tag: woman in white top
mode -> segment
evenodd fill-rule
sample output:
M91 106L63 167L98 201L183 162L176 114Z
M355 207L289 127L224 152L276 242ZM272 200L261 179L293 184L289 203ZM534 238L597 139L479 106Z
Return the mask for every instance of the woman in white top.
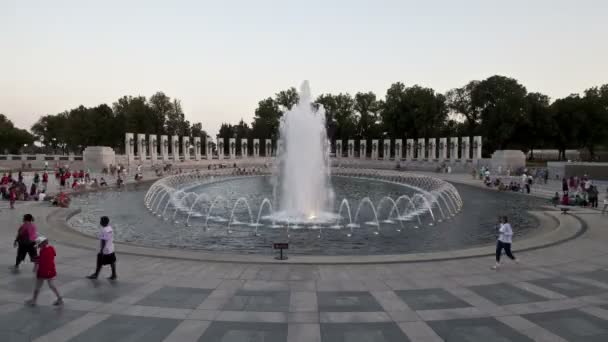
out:
M100 250L97 256L97 260L95 272L87 277L89 279L97 279L98 276L101 270L104 265L110 265L112 273L108 279L113 280L117 280L116 267L116 262L117 260L115 254L113 240L113 228L109 225L110 221L107 216L103 216L100 221L101 229L99 236L100 240Z
M496 264L491 269L497 269L500 265L500 260L503 248L508 257L516 262L518 261L513 255L511 251L512 237L513 233L511 225L508 222L507 216L503 216L500 225L498 232L499 234L497 242L496 251Z

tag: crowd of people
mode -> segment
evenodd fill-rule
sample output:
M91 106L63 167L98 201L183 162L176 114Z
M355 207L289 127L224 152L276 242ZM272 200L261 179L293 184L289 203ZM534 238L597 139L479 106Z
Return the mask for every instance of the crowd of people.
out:
M536 178L529 170L525 169L521 170L520 180L514 180L514 177L510 176L510 171L507 177L509 179L508 183L502 179L504 178L499 174L493 178L490 170L488 167L482 166L479 170L475 169L472 170L472 175L473 179L481 179L487 187L494 188L500 191L525 192L529 195Z
M571 176L571 177L562 179L562 195L556 192L552 199L552 203L555 205L559 204L569 206L578 206L594 208L598 208L600 199L600 190L587 175L580 177ZM602 213L605 214L608 207L608 187L604 195Z

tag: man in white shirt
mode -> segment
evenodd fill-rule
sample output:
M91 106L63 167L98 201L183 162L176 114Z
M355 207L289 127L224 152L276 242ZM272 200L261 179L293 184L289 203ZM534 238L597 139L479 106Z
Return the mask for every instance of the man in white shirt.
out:
M508 257L516 262L518 262L511 252L511 248L513 232L511 226L508 222L507 216L503 216L501 219L500 226L498 232L499 234L497 242L496 253L496 264L491 268L495 270L500 266L500 260L503 248Z
M87 277L89 279L97 279L103 265L110 265L112 272L111 276L107 279L113 280L117 280L116 267L116 258L114 250L113 237L113 229L109 224L110 220L107 216L103 216L100 221L101 229L99 236L100 240L100 251L97 256L97 263L95 272Z

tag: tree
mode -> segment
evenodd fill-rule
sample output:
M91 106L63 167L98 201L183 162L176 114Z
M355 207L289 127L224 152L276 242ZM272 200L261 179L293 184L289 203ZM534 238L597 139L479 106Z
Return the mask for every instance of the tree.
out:
M492 76L476 85L471 93L471 99L474 110L480 114L481 124L480 134L484 136L484 148L490 151L507 148L514 139L514 136L519 125L525 119L526 96L527 92L525 87L520 84L514 79L502 76Z
M279 104L273 99L270 97L259 102L255 111L254 120L252 126L252 136L256 138L263 139L269 138L275 140L278 138L279 121L282 114L279 108Z
M534 148L541 146L550 139L551 134L554 124L551 119L549 101L549 97L540 93L528 93L525 98L525 104L524 119L517 130L517 139L526 150L530 151L530 159L534 158L533 152Z
M288 89L275 94L275 100L281 107L283 113L289 110L291 110L294 105L298 103L299 99L299 95L297 91L294 87Z
M363 93L359 92L354 96L354 104L353 108L358 118L356 133L356 138L360 139L370 137L376 137L380 135L381 131L380 124L381 124L379 112L380 112L381 104L377 99L375 94L372 92Z
M0 153L9 153L18 154L25 144L29 145L33 144L34 140L34 136L25 130L21 129L15 127L11 120L8 119L4 114L0 114Z
M582 100L578 94L573 94L568 97L556 100L551 106L552 120L554 122L556 129L554 130L552 135L559 151L559 159L565 159L565 150L570 147L575 147L579 145L578 139L579 137L579 132L582 126L581 118L584 114L582 110Z
M382 123L385 131L389 137L402 138L411 138L415 139L436 136L447 119L447 107L445 97L440 94L436 94L433 89L415 85L411 87L407 87L403 84L399 82L394 84L388 89L382 112Z
M471 81L461 88L454 88L446 93L446 100L449 110L454 114L459 115L464 117L467 125L467 135L473 135L477 134L476 128L481 124L481 114L478 107L473 104L472 94L481 81Z
M341 93L337 95L327 94L320 95L315 102L316 105L322 105L325 111L325 118L328 138L332 141L336 139L345 139L356 136L357 130L357 118L354 109L354 100L350 94L346 93Z

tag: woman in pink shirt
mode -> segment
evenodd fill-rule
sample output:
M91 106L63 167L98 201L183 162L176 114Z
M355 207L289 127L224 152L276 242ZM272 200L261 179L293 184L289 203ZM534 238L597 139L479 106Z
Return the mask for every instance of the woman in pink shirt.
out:
M37 236L37 230L35 225L33 222L34 220L32 214L25 214L23 218L23 224L19 228L14 243L14 247L17 247L17 253L15 267L14 265L13 270L17 271L21 262L25 260L26 255L29 255L30 261L35 262L37 255L36 243L35 243Z

